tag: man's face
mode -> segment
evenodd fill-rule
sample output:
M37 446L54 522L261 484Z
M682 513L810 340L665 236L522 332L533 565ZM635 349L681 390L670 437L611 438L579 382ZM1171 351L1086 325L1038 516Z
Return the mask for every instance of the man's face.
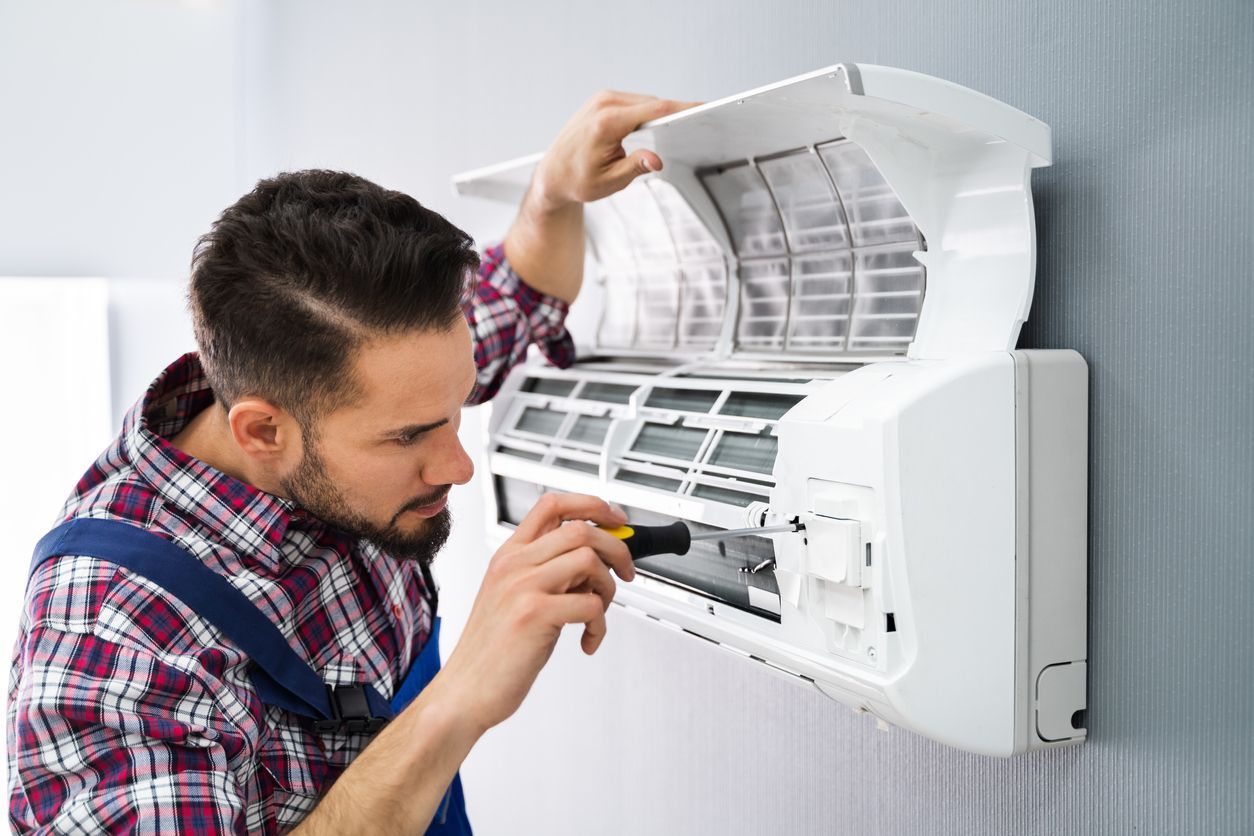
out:
M445 542L451 525L446 499L451 486L468 482L474 465L457 438L461 408L476 381L469 328L461 320L448 330L380 338L364 345L357 352L354 374L363 394L352 403L320 418L314 433L303 432L303 459L281 480L285 493L306 511L332 525L372 541L394 556L430 562Z

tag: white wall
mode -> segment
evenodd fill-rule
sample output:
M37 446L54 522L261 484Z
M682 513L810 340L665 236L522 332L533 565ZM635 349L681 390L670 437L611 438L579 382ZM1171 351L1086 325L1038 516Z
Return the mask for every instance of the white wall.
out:
M162 0L0 0L0 407L0 526L7 546L0 573L0 666L7 672L30 555L36 540L50 527L73 485L115 434L123 414L162 367L193 345L182 296L194 240L243 189L245 91L236 1L166 2Z
M0 0L0 233L0 275L183 278L196 237L241 190L244 135L240 104L247 81L240 71L237 0Z
M33 545L57 520L57 513L75 483L108 443L112 435L108 351L108 290L103 279L32 279L0 278L0 358L0 389L6 407L0 411L0 481L0 531L5 532L6 552L0 566L0 666L7 671L10 650L16 639L20 609Z

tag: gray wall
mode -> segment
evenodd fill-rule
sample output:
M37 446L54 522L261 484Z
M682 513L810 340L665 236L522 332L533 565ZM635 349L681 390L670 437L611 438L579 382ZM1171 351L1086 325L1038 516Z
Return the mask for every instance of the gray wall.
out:
M1251 709L1252 485L1251 398L1253 293L1247 246L1254 201L1248 152L1254 120L1254 5L1241 3L714 2L412 4L398 1L352 4L281 3L271 9L277 163L345 165L409 190L485 237L500 233L504 219L488 207L449 198L449 174L541 148L582 98L603 85L693 99L714 98L841 60L889 64L937 75L1001 99L1053 125L1056 163L1036 176L1040 257L1036 300L1023 345L1078 348L1092 365L1090 740L1083 747L1003 761L962 754L898 730L883 734L845 709L694 640L621 615L593 661L565 642L520 715L488 736L466 766L471 810L483 833L644 833L1235 832L1254 829L1254 726ZM450 598L461 598L482 566L483 546L464 540L439 561ZM463 531L480 522L469 506L458 519Z
M55 138L89 126L62 159L94 195L54 229L29 213L58 216L38 172L56 172L57 151L6 126L0 134L0 272L158 275L181 281L192 237L246 180L283 168L320 165L351 169L412 193L488 240L509 220L500 209L450 197L450 174L541 148L586 95L603 86L707 100L838 61L883 63L937 75L995 96L1048 122L1054 129L1056 165L1036 174L1040 258L1036 301L1023 345L1078 348L1093 367L1089 741L1085 746L1004 761L965 755L901 731L880 732L842 707L700 642L624 616L613 616L608 642L592 660L565 639L520 714L485 738L465 767L472 816L481 834L932 833L1247 832L1254 828L1254 720L1250 706L1253 569L1251 565L1254 447L1250 430L1253 297L1246 254L1254 188L1245 152L1254 123L1254 3L753 2L408 2L115 2L130 18L78 13L90 4L60 0L23 11L73 31L55 54L87 75L97 63L147 55L150 64L78 80L16 38L4 41L3 75L3 118L51 120ZM457 533L439 562L453 639L486 559L478 486L456 498ZM95 103L120 94L130 121L153 127L158 166L130 143L89 128L117 117ZM151 18L183 21L162 40L113 38L119 49L100 51L91 35L105 27L153 26ZM40 75L69 109L51 110L27 89ZM198 34L218 45L230 30L232 47L220 50L221 76L205 73L215 60ZM170 200L169 212L144 211L137 188ZM85 164L82 153L128 163L103 172ZM478 445L478 415L466 420L467 443ZM127 222L107 197L141 209ZM156 74L188 80L178 96ZM189 136L188 160L165 150Z
M583 97L602 85L688 98L713 98L840 60L882 63L923 71L973 87L1034 114L1054 126L1056 164L1037 175L1040 258L1037 299L1023 345L1077 348L1093 367L1090 741L1080 748L1000 761L965 755L897 730L883 734L850 712L701 643L620 615L601 655L586 661L566 642L519 716L487 737L466 767L472 812L483 833L1234 832L1254 826L1254 733L1247 690L1254 680L1250 657L1252 454L1249 409L1254 297L1243 244L1254 205L1250 168L1254 11L1249 4L836 3L724 2L408 4L279 4L271 9L275 163L345 165L409 190L485 237L499 233L505 220L491 209L449 199L448 174L541 148ZM464 539L440 567L455 610L482 564L482 547ZM463 533L480 519L470 506L459 517Z

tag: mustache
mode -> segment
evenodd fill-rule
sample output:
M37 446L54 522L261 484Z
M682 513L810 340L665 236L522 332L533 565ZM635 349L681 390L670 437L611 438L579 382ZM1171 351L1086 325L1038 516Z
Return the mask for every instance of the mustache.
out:
M431 505L439 501L448 495L451 490L452 484L442 486L427 496L417 497L409 501L397 511L391 523L395 523L401 515L408 511L413 510Z

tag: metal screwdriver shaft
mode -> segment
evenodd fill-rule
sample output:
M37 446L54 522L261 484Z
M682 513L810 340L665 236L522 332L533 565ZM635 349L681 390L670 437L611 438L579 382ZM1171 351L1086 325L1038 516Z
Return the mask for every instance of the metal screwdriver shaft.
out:
M749 528L729 530L719 530L703 533L691 534L690 539L694 541L701 540L720 540L730 538L746 536L757 536L780 533L790 533L798 530L794 523L784 524L754 528Z

